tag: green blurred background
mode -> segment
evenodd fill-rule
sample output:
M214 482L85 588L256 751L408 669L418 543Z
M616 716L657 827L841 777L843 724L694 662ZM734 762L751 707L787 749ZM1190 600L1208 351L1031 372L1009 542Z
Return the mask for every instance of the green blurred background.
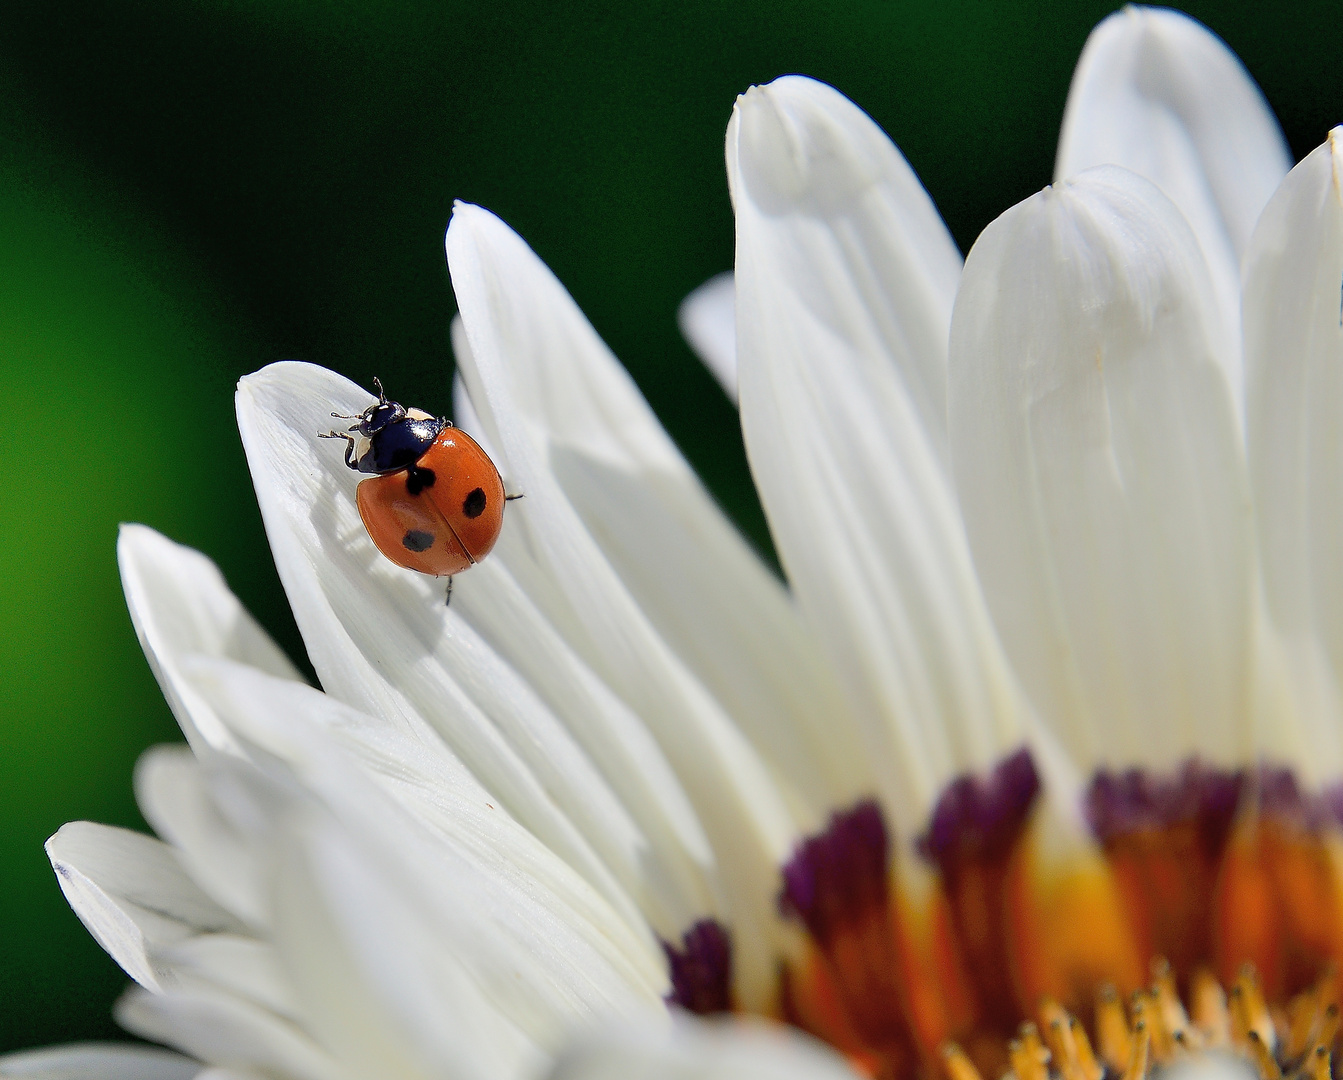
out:
M602 4L193 0L0 2L0 361L7 432L0 534L0 1050L80 1037L117 1037L108 1009L126 981L64 906L41 845L67 819L88 818L144 828L130 795L131 766L143 747L177 734L139 651L120 596L113 549L118 520L142 520L214 557L244 601L298 659L303 652L274 572L233 424L232 387L238 376L283 356L321 362L368 384L375 373L401 398L439 411L450 409L448 325L454 308L440 244L454 198L482 202L516 227L566 283L717 495L762 547L767 546L730 406L677 337L673 314L682 295L732 262L732 225L722 166L722 137L734 96L750 84L797 71L834 83L873 115L899 143L938 203L963 250L991 218L1047 182L1071 69L1090 27L1114 6L1104 3L955 2ZM1191 7L1238 51L1276 109L1299 159L1343 116L1343 60L1337 47L1337 3L1293 7L1244 2Z

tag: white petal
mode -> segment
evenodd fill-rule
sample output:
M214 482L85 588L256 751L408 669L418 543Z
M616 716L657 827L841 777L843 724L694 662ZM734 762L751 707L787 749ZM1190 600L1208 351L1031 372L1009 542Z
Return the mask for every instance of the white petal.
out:
M639 938L579 876L472 791L463 794L429 748L419 748L315 690L220 661L202 661L191 670L196 686L259 757L274 761L340 819L342 827L365 842L396 876L433 899L444 934L464 925L472 932L456 934L457 945L485 952L521 939L532 970L543 968L572 995L590 994L594 1000L658 999L666 983L656 946Z
M491 441L491 435L485 431L484 424L471 400L469 392L459 372L454 374L453 383L453 413L455 425L473 437L493 460L500 458ZM454 349L464 333L461 328L460 316L454 316L450 329L450 337L454 344ZM505 476L505 489L508 490L507 480Z
M1233 330L1239 326L1240 265L1259 214L1291 165L1289 150L1267 102L1239 60L1221 40L1194 20L1173 10L1129 6L1103 20L1090 35L1072 81L1059 146L1055 180L1063 180L1097 164L1117 164L1143 175L1161 188L1187 218L1203 248L1224 315ZM1233 347L1226 360L1238 398L1241 391L1239 357Z
M713 854L700 822L662 753L638 717L579 658L508 573L504 559L494 559L473 570L473 588L463 589L454 606L523 676L585 748L629 810L658 857L649 859L647 850L640 848L642 877L635 881L626 876L626 886L658 934L672 941L690 924L719 906L713 882Z
M250 1069L228 1068L211 1068L196 1075L195 1080L268 1080L268 1078L257 1072Z
M415 745L391 725L373 724L309 687L232 664L220 670L199 659L180 663L184 684L233 736L238 756L273 764L279 757L295 767L294 779L342 807L344 831L377 833L372 846L380 853L402 852L403 862L431 868L431 885L416 884L432 897L431 915L415 924L414 957L441 972L444 964L431 961L440 935L485 968L508 976L522 956L526 982L561 987L564 998L584 1002L600 984L600 1000L658 1002L666 981L657 947L629 941L620 921L559 861L485 802L477 787L444 770L442 748ZM221 1011L231 1024L258 1025L265 1037L286 1045L286 1026L254 1014L253 1004L270 1013L289 1015L294 1011L267 959L218 938L166 951L174 966L176 996L188 1003L150 1009L160 1025L180 1040L192 1038L200 1008L209 1016ZM324 989L322 1004L304 1011L315 1025L336 992L309 966L292 966L296 936L312 938L314 913L305 907L296 917L269 919L275 939L307 990ZM437 827L454 849L407 850L400 828ZM621 968L621 975L594 973L593 950L574 939L573 919L586 919L587 935ZM346 928L371 963L390 966L389 954L359 919ZM410 807L413 817L398 819L367 785L373 776ZM460 1002L437 999L420 1001L419 1013L464 1012ZM287 814L274 809L250 816L271 834ZM514 965L501 962L499 953L515 939L518 923L532 939L514 947ZM376 878L365 890L397 877L381 865L363 867L362 877ZM215 770L239 769L245 764L237 756L215 758ZM337 943L318 941L305 955L320 961ZM465 927L451 909L459 903L478 914ZM412 925L402 911L389 918L399 933L409 933ZM342 880L341 903L349 906L358 890ZM627 962L631 953L643 957L643 970L635 975ZM418 895L404 881L391 892ZM301 854L277 858L282 867L298 861ZM591 909L586 916L574 914L574 901ZM310 718L322 717L322 727L311 727ZM304 832L302 843L311 846L315 838ZM522 999L517 994L504 999L516 1006ZM252 842L265 847L264 834ZM512 936L504 925L514 919Z
M738 100L729 134L729 176L736 212L776 220L788 243L778 242L781 284L807 302L810 316L870 362L893 365L912 406L938 451L945 451L946 335L961 269L961 258L932 201L893 143L869 117L830 86L800 76L786 76L764 87L754 87ZM738 274L738 322L741 326L741 280Z
M945 418L946 336L961 260L931 202L896 148L867 116L831 88L801 77L787 77L740 97L729 128L727 152L737 223L737 318L742 422L751 465L789 580L861 717L888 804L905 835L920 827L943 783L959 771L983 766L1022 740L1014 693L979 592L947 472Z
M252 1065L264 1073L289 1080L346 1080L347 1073L298 1027L260 1007L222 991L200 988L170 994L153 994L134 987L118 1001L114 1014L119 1024L136 1035L176 1047L211 1064L233 1066L245 1071Z
M68 823L47 841L46 848L64 896L101 946L139 983L156 991L172 979L171 970L158 962L156 954L165 947L202 931L238 930L236 919L213 902L185 875L171 848L157 839L127 830L84 822Z
M196 551L176 544L144 525L122 525L118 540L118 559L128 607L143 649L171 707L189 741L197 748L229 749L230 739L202 704L184 695L175 675L173 657L189 653L227 656L282 677L302 679L289 660L232 595L214 563Z
M421 741L436 741L425 720L438 732L494 800L598 887L634 927L642 925L618 879L638 882L646 853L636 827L584 753L535 693L455 610L444 608L441 583L393 566L375 549L356 511L352 492L360 477L345 467L337 446L316 438L320 417L328 411L359 412L370 400L360 388L332 373L310 365L283 362L242 380L238 394L239 422L277 566L315 668L327 692ZM470 573L455 585L454 600L473 587Z
M508 233L505 247L496 257L521 262L511 280L525 280L538 302L523 308L537 324L529 338L536 347L509 349L515 402L545 445L550 474L654 627L724 706L790 795L806 829L819 826L833 809L873 786L833 677L801 623L783 588L742 540L668 440L636 389L557 281L517 238ZM547 678L532 644L509 632L494 590L482 590L463 603L462 611L534 685ZM587 401L587 422L575 429L570 414L552 407L549 395L529 392L550 379L608 398L606 405ZM454 325L454 347L462 371L476 368L460 319ZM637 439L609 429L608 417L618 417L622 430L645 429ZM582 712L556 710L572 728L584 723ZM508 552L525 541L510 537L499 561L519 565ZM604 739L596 732L584 744L595 757ZM606 770L614 782L625 770Z
M715 275L687 296L678 309L677 318L681 333L733 402L737 401L737 373L734 278L731 271Z
M315 820L306 823L301 843L281 863L277 916L286 960L300 987L315 1032L356 1075L434 1076L449 1070L458 1078L512 1077L532 1071L543 1054L518 1019L543 1030L549 1025L538 1021L536 972L529 964L510 971L498 953L468 941L455 941L431 911L429 919L410 891L357 850L352 837L337 825ZM502 981L518 992L505 1002L492 1001ZM489 959L498 965L492 973L478 970ZM449 909L447 923L457 921Z
M628 1025L582 1041L560 1056L547 1076L549 1080L710 1080L856 1080L857 1076L834 1051L791 1028L747 1021L702 1022L682 1015L670 1030L659 1031Z
M1343 311L1340 307L1340 283L1343 279L1343 128L1335 128L1328 139L1293 170L1261 217L1246 260L1245 329L1249 455L1268 605L1274 623L1284 639L1310 753L1298 762L1309 780L1336 779L1343 765L1339 687L1343 674L1343 561L1338 556L1343 527L1343 426L1338 422L1343 404Z
M178 858L193 880L222 906L253 927L266 926L263 869L258 863L261 854L249 844L249 837L228 820L212 796L206 774L208 770L185 746L162 746L148 749L136 764L135 791L140 809L157 834L175 847ZM175 683L189 693L179 674ZM236 743L230 733L227 738L236 751ZM199 702L199 711L207 708L205 702ZM220 722L218 731L227 731Z
M228 933L212 933L198 935L162 949L162 961L171 966L179 985L212 985L255 1003L278 1015L291 1018L297 1015L292 989L280 966L273 946L270 942Z
M439 775L414 776L417 755L405 752L347 755L340 747L350 728L369 726L317 691L233 665L201 662L192 673L197 688L251 756L287 771L327 807L323 812L302 796L266 815L268 825L290 839L274 853L281 877L272 934L303 997L301 1014L343 1062L381 1063L398 1076L438 1075L439 1069L410 1068L417 1056L403 1044L399 1055L386 1052L411 1035L446 1062L517 1057L517 1047L583 1018L636 1007L660 1010L665 981L659 956L635 965L622 923L561 863L487 805L455 805L454 786ZM400 811L370 784L371 775L420 791L409 812ZM473 838L468 817L488 823ZM514 1069L478 1072L478 1076L513 1075ZM381 1076L371 1065L357 1075Z
M1102 167L1027 199L987 227L968 258L951 334L950 417L957 483L979 571L1007 649L1036 704L1084 770L1096 761L1168 767L1190 753L1233 760L1245 755L1251 553L1248 494L1231 396L1219 359L1227 339L1198 243L1175 207L1150 183L1123 169Z
M190 1080L201 1072L201 1063L158 1048L118 1044L78 1043L0 1056L0 1080L24 1078L28 1080Z
M643 473L681 476L685 466L630 383L548 270L506 226L482 209L458 203L446 238L449 264L469 347L459 366L487 428L494 430L506 470L527 498L513 505L500 545L507 568L575 650L648 725L700 815L720 863L732 871L724 879L744 1002L763 1001L774 981L770 945L760 936L771 931L778 865L792 840L793 824L757 755L692 672L672 651L606 558L572 503L563 476L584 468L588 480L602 468L618 475L632 460ZM731 597L750 596L764 572L738 539L735 548L718 549L696 574L718 575L727 564L751 578L728 588ZM647 506L626 510L633 518Z
M1237 56L1214 34L1189 16L1167 9L1129 6L1103 20L1090 34L1073 78L1061 134L1055 179L1059 181L1098 164L1119 164L1150 179L1178 206L1205 245L1212 234L1223 238L1204 254L1210 261L1229 248L1235 267L1247 249L1258 216L1290 167L1290 153L1270 107Z

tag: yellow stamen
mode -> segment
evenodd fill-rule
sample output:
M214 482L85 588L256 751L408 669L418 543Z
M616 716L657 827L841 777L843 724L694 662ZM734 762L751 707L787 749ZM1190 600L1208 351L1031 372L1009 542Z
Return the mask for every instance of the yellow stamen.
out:
M1069 1016L1068 1023L1073 1035L1074 1043L1077 1052L1080 1072L1088 1080L1102 1080L1105 1070L1098 1061L1094 1053L1085 1029L1075 1018Z
M1311 1043L1311 1035L1321 1019L1321 1004L1317 993L1319 984L1295 996L1288 1004L1287 1017L1286 1053L1288 1058L1295 1058L1309 1048Z
M1049 1080L1048 1067L1051 1058L1050 1051L1044 1046L1035 1024L1028 1022L1021 1025L1019 1032L1019 1038L1009 1043L1009 1055L1013 1071L1019 1080Z
M1226 995L1220 983L1209 969L1203 968L1195 973L1191 982L1191 1001L1193 1020L1206 1047L1213 1048L1228 1048L1231 1043L1231 1021Z
M1331 1003L1324 1011L1319 1028L1313 1035L1312 1043L1318 1049L1322 1048L1327 1052L1331 1051L1338 1032L1340 1015L1338 1004Z
M1309 1080L1331 1080L1332 1076L1331 1069L1331 1056L1329 1050L1324 1045L1317 1045L1309 1056L1307 1065Z
M948 1080L982 1080L981 1074L959 1045L952 1043L946 1043L942 1049L942 1056L943 1064Z
M1123 1080L1143 1080L1147 1072L1150 1043L1150 1036L1144 1023L1140 1021L1135 1025L1131 1038L1127 1066L1123 1074Z
M1088 1068L1078 1038L1079 1034L1084 1041L1085 1034L1074 1018L1069 1015L1056 1000L1046 998L1040 1005L1040 1017L1045 1040L1051 1053L1054 1067L1062 1076L1064 1080L1100 1080L1101 1072L1092 1057L1091 1064L1092 1068ZM1090 1048L1087 1044L1086 1055L1090 1057Z
M1200 1048L1201 1042L1198 1033L1191 1028L1189 1017L1178 995L1174 976L1170 965L1163 957L1153 961L1153 984L1152 991L1156 1007L1164 1026L1178 1048L1189 1050Z
M1096 1012L1097 1037L1102 1059L1114 1072L1121 1073L1127 1069L1131 1047L1131 1035L1116 989L1108 984L1101 987L1097 997Z
M1319 1044L1331 1047L1337 1029L1338 1009L1335 1000L1337 992L1337 977L1335 969L1331 966L1312 987L1294 997L1288 1006L1288 1029L1286 1055L1288 1059L1298 1058Z
M1130 1003L1130 1013L1134 1027L1145 1026L1149 1034L1150 1055L1155 1063L1164 1065L1170 1062L1174 1055L1174 1042L1169 1031L1165 1025L1159 1005L1154 994L1138 991L1132 995Z
M1324 1012L1323 1028L1327 1031L1327 1038L1323 1035L1316 1035L1316 1041L1331 1047L1339 1026L1340 1012L1338 1004L1331 1002Z
M1272 1018L1258 981L1254 966L1247 964L1242 968L1229 996L1232 1042L1239 1049L1252 1055L1254 1051L1250 1047L1250 1038L1253 1033L1258 1038L1271 1056L1276 1047L1276 1034Z
M1251 1029L1248 1036L1249 1052L1259 1074L1261 1080L1281 1080L1281 1071L1273 1054L1264 1041L1257 1030Z

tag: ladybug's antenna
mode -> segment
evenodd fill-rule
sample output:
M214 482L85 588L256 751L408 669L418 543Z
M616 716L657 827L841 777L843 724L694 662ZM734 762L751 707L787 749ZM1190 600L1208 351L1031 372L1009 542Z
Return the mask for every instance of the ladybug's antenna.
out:
M334 418L341 419L365 420L373 410L374 406L360 414L341 414L333 411L329 415ZM379 398L379 405L385 405L389 404L388 400L380 380L378 377L374 377L373 381L378 390Z

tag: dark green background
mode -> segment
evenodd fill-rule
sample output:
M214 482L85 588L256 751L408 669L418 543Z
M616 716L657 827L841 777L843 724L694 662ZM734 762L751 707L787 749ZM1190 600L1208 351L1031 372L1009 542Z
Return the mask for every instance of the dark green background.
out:
M73 2L0 3L0 342L5 490L0 512L0 1050L78 1037L115 1036L107 1010L125 980L66 909L41 848L62 821L84 818L144 827L130 797L131 765L144 746L177 734L138 649L120 597L113 550L118 520L142 520L214 556L243 600L297 657L302 653L267 551L231 415L236 377L282 356L322 362L366 383L379 373L399 397L438 411L450 408L448 326L453 307L440 242L455 197L484 203L516 227L570 288L724 504L765 544L730 406L678 339L673 316L681 296L732 261L732 226L722 166L722 137L734 96L752 83L799 71L834 83L872 114L899 143L939 204L963 250L988 220L1047 182L1071 69L1088 31L1112 4L1004 2L879 3L363 4L333 0ZM1247 1L1191 9L1231 43L1264 88L1300 158L1343 116L1337 4L1284 9Z

